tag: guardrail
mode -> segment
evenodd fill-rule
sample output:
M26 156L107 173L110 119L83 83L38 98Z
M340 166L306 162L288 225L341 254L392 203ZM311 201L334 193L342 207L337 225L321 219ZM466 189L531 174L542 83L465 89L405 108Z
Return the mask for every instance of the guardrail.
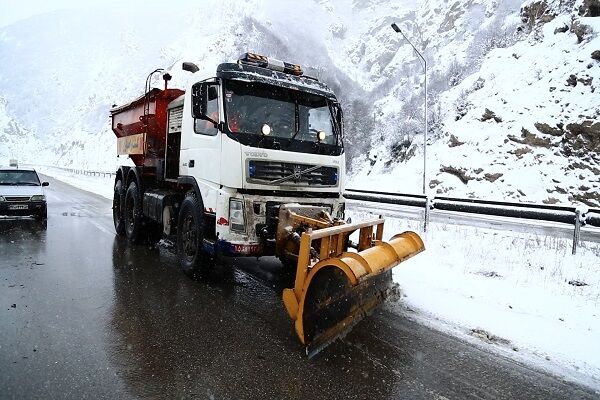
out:
M446 211L521 219L535 220L569 224L573 226L573 242L572 253L576 254L578 244L580 240L581 227L585 225L600 227L600 209L590 208L583 206L564 206L523 203L492 201L446 197L436 197L430 198L424 195L419 195L351 189L347 189L343 195L346 199L370 202L424 208L424 228L426 232L429 221L429 212L435 210Z
M38 167L51 168L57 169L77 174L89 176L96 176L101 177L99 176L105 177L116 176L116 172L100 171L88 170L76 168L70 168L54 166L44 165L37 165Z

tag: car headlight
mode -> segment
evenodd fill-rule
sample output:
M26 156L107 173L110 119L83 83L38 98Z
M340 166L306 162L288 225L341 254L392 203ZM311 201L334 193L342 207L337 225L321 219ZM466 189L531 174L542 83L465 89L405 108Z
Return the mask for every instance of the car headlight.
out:
M46 199L45 195L35 195L31 197L30 201L46 201Z
M2 196L0 196L0 202L4 202L5 200L6 199Z
M245 232L245 221L244 204L243 200L231 198L229 206L229 216L230 228L232 231Z

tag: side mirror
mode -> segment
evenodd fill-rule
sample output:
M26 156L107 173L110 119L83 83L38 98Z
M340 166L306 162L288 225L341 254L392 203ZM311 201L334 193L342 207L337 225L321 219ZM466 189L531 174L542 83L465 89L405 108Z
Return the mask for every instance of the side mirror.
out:
M208 87L208 101L211 101L217 99L218 96L217 87L213 85L212 85Z
M49 182L42 182L42 186L45 187L49 186Z
M212 122L216 129L222 129L218 121L213 120L208 114L208 102L218 98L218 93L217 86L204 83L198 83L192 86L192 116L196 119L200 119Z
M192 117L198 119L202 119L206 115L207 107L207 93L206 84L198 83L192 86Z

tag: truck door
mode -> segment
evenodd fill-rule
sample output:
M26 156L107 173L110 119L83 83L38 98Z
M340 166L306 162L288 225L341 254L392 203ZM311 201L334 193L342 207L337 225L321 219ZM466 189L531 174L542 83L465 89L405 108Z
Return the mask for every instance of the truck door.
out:
M182 138L181 147L180 170L182 175L194 176L198 182L203 181L208 184L218 185L220 176L220 162L221 140L219 131L210 120L199 118L192 118L192 124ZM221 114L219 96L219 83L213 82L200 82L194 85L191 92L192 100L188 103L206 102L206 116L219 123ZM191 108L183 111L193 115Z

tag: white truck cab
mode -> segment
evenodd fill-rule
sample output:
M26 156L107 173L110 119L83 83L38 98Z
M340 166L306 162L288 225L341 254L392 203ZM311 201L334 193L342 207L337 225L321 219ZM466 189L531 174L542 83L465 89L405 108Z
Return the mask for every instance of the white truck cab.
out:
M270 68L258 66L252 60L251 55L247 55L240 63L220 64L215 77L191 84L182 96L171 103L168 109L168 136L177 132L177 126L181 125L181 142L178 175L193 178L201 193L205 213L215 215L215 238L220 251L229 254L247 254L258 255L270 252L269 241L273 245L279 204L292 203L325 206L333 216L343 216L343 193L345 170L345 156L343 150L341 111L334 95L325 85L313 79Z

